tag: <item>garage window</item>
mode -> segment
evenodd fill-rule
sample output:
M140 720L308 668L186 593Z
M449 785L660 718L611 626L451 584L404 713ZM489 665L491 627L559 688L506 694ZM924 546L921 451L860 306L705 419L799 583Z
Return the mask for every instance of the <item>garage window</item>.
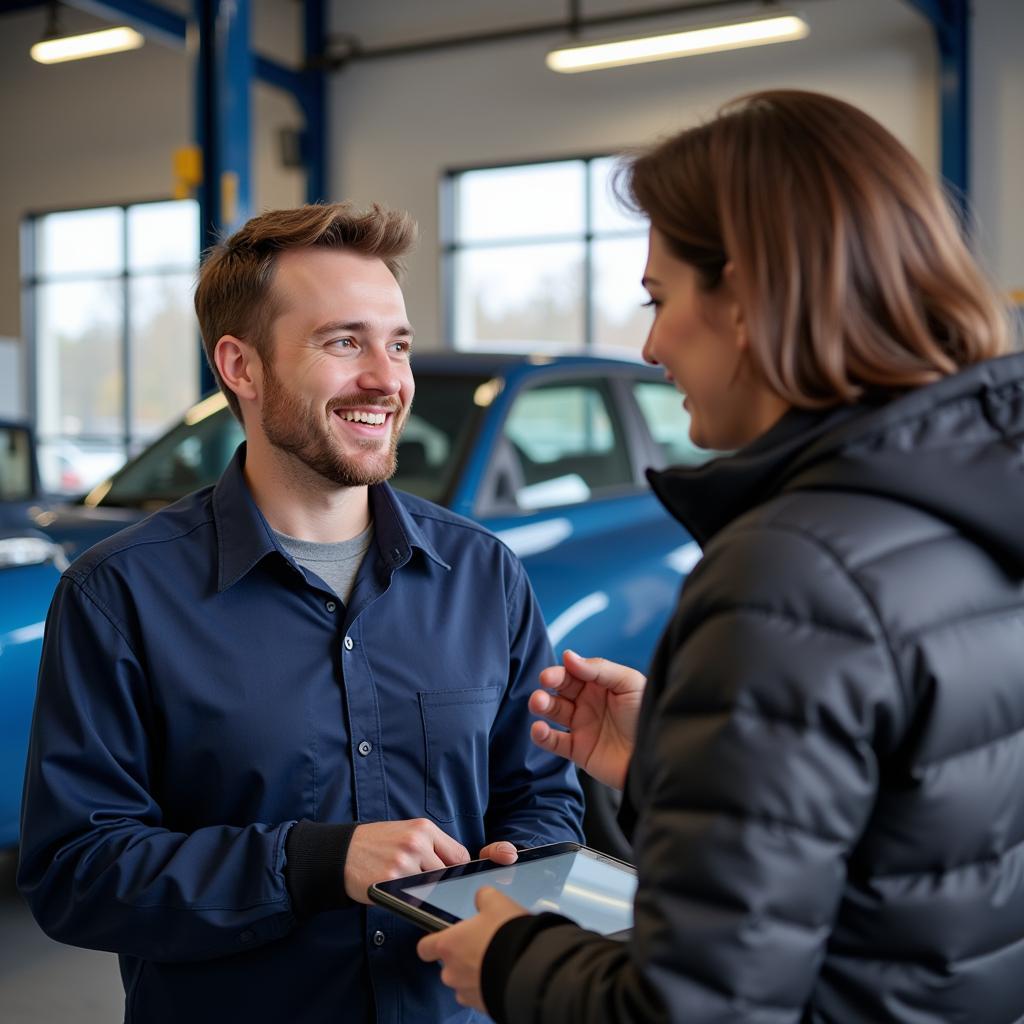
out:
M23 226L24 284L32 379L31 398L39 443L40 472L47 490L82 492L110 472L180 414L197 396L199 347L192 309L192 293L198 258L198 206L193 199L55 212L29 217Z
M620 210L609 189L617 158L600 157L458 171L447 176L443 193L443 248L448 336L457 349L516 348L563 350L626 349L637 355L647 334L650 316L641 306L647 297L640 284L647 248L647 220Z

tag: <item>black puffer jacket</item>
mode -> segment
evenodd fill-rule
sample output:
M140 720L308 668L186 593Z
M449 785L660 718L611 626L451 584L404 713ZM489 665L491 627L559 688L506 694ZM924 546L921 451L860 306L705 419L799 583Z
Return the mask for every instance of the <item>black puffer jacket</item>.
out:
M632 832L639 879L633 940L622 946L557 920L518 919L500 931L485 960L484 995L496 1017L513 1022L825 1022L1010 1024L1024 1018L1024 355L980 365L886 405L815 415L792 413L744 452L694 471L671 471L651 478L656 492L706 547L653 662L623 811Z

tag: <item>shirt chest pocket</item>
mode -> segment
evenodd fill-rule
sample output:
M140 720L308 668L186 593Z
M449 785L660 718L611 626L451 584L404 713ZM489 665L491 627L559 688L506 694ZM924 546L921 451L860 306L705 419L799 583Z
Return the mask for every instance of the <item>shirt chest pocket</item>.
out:
M425 751L425 811L437 822L450 822L461 816L482 817L486 811L489 791L489 737L502 691L499 686L466 689L419 692Z

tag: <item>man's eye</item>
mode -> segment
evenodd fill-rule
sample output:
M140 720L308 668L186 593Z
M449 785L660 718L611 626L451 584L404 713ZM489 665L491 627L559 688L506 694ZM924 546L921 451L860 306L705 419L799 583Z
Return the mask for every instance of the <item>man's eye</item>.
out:
M412 345L407 341L399 341L393 343L392 346L393 351L404 354L411 354Z
M332 346L346 348L354 346L354 339L346 337L333 339L328 343Z

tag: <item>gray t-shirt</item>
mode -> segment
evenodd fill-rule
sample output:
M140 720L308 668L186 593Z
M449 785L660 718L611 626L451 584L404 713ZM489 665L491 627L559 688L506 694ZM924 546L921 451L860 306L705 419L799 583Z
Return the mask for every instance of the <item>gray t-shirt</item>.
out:
M299 564L317 575L347 604L360 566L373 538L373 526L372 521L365 531L350 540L331 543L319 543L299 539L274 531L279 543Z

